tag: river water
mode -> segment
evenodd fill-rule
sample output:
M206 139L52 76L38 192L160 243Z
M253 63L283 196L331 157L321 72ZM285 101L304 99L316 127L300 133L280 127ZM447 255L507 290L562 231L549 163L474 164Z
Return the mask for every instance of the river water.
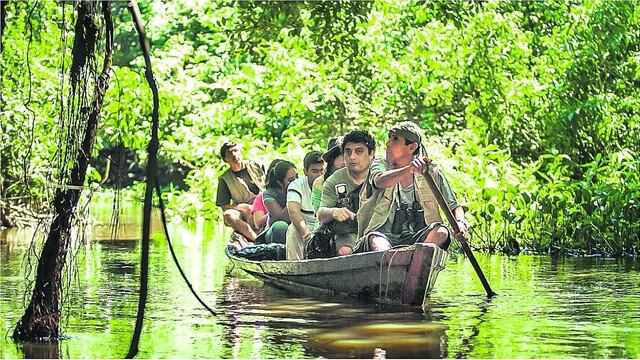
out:
M564 258L525 255L509 257L476 255L493 289L501 296L487 301L469 261L453 253L425 309L386 308L299 297L268 286L231 267L223 252L228 232L218 224L169 225L174 246L185 272L199 295L216 312L215 316L206 311L190 293L174 264L166 242L156 226L151 244L149 294L138 358L372 358L376 348L383 349L389 358L640 358L640 262L636 259ZM22 314L26 287L24 279L29 267L27 257L32 231L8 230L0 234L0 316L3 328L0 358L118 358L126 355L134 327L138 297L140 234L139 224L124 222L117 240L112 240L107 225L94 225L89 239L79 249L69 292L70 300L64 330L68 338L57 344L14 344L10 338L12 327Z

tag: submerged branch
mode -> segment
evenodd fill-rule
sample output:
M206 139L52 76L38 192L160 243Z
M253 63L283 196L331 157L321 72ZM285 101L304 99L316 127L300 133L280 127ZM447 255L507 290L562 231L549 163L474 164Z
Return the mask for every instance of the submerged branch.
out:
M150 236L150 227L153 190L156 183L157 171L157 154L159 146L158 134L159 120L159 97L157 85L153 73L148 42L141 19L139 8L136 0L129 0L128 9L132 16L138 34L144 57L146 70L145 75L147 81L152 91L153 97L152 128L151 139L148 146L148 161L146 169L146 184L143 213L143 223L142 246L141 262L140 295L136 323L127 358L133 358L139 351L138 346L143 324L147 293L148 269L148 259Z

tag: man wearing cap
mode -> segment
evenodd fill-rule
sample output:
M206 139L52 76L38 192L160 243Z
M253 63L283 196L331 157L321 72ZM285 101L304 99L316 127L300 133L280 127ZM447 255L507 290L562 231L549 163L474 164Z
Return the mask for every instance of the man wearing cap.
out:
M396 124L389 130L389 138L386 144L386 160L376 158L372 163L365 189L361 195L360 211L358 213L358 241L371 251L385 250L397 245L407 245L417 242L427 242L432 243L446 250L450 243L449 229L443 225L435 197L422 174L428 169L458 222L461 231L453 235L468 237L463 206L459 205L455 194L450 188L444 175L436 165L431 162L427 155L424 145L424 136L421 128L413 122L405 121Z
M305 155L303 162L304 175L290 183L287 190L287 207L291 221L286 236L286 256L287 260L301 260L305 258L306 246L310 239L316 224L315 210L312 205L311 192L311 188L314 180L322 175L325 169L325 163L320 152L316 151L311 151Z
M337 255L348 255L357 250L357 228L356 215L359 205L359 195L362 184L366 181L369 168L375 154L375 141L369 133L361 130L354 130L344 136L342 147L344 161L346 166L334 172L324 183L320 207L317 213L318 220L323 224L330 224L333 232Z
M243 161L241 154L240 148L235 142L225 142L220 149L220 155L224 161L231 166L220 176L218 185L216 205L222 208L225 225L230 227L250 241L254 241L257 236L253 227L253 222L251 214L253 200L254 200L258 193L264 189L265 179L265 175L263 166L257 163L250 161Z

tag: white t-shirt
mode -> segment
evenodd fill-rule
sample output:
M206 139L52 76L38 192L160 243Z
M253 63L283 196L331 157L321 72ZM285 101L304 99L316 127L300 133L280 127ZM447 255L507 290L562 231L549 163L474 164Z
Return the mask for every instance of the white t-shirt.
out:
M302 214L309 229L313 231L316 221L315 212L312 203L311 195L312 191L309 185L307 176L303 176L290 183L287 192L287 203L291 202L295 202L300 204Z

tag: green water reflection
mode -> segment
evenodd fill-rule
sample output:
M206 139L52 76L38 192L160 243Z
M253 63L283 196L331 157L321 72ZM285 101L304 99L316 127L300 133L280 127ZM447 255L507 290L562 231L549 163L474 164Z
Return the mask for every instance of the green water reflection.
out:
M640 357L640 261L626 259L572 258L556 259L546 256L477 256L487 277L500 296L491 300L486 299L469 263L460 256L452 256L425 310L379 308L340 303L335 299L322 300L296 297L270 287L235 270L228 275L229 265L223 251L227 232L221 225L200 223L170 226L175 249L187 275L202 297L219 315L213 316L200 306L181 279L156 223L151 248L149 298L139 358L306 358L310 357L371 358L376 347L384 349L388 358L454 358L567 358ZM126 354L134 325L137 302L140 244L138 240L139 226L124 219L120 240L109 240L111 230L105 226L94 226L91 238L82 246L70 296L73 302L64 332L70 337L56 345L14 344L7 335L1 341L0 358L105 358L122 357ZM31 236L29 232L13 230L0 234L0 308L4 333L8 334L22 312L26 259Z

